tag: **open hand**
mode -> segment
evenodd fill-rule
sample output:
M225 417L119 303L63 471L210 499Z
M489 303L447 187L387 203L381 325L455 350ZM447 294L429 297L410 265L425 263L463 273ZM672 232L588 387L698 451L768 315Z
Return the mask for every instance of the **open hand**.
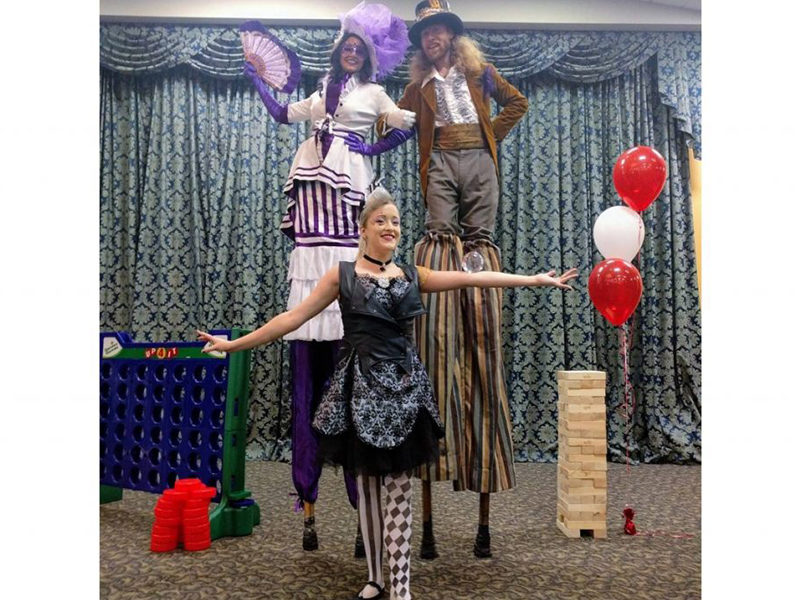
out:
M566 283L578 277L578 272L576 268L572 268L560 275L556 275L556 271L552 270L546 273L539 274L535 276L539 284L537 285L557 287L563 289L572 290L573 288Z
M350 131L344 139L344 142L348 147L352 151L360 154L369 155L371 149L371 145L366 143L357 135Z
M202 350L202 352L207 353L214 351L219 352L229 352L230 341L226 339L213 336L203 331L197 330L197 339L208 343Z

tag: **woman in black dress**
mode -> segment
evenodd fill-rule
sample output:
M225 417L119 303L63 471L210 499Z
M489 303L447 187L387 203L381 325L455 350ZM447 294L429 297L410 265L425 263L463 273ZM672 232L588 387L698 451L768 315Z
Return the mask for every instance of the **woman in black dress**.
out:
M316 412L313 425L320 434L319 460L339 465L357 477L360 522L367 554L368 582L357 598L381 598L385 596L382 567L384 544L388 554L391 579L391 600L410 600L411 470L438 457L438 439L444 434L430 383L418 356L413 339L413 319L425 311L419 293L474 287L552 286L571 290L567 283L578 275L574 268L559 276L553 271L532 276L490 272L433 271L427 268L396 265L392 258L401 234L399 211L387 191L379 188L371 194L359 218L360 244L356 262L341 262L325 274L313 292L299 305L275 317L254 332L233 341L219 339L198 330L198 338L209 343L203 350L230 352L248 349L280 338L320 312L335 299L339 301L344 327L343 346L333 377ZM385 507L381 509L382 487L385 494Z

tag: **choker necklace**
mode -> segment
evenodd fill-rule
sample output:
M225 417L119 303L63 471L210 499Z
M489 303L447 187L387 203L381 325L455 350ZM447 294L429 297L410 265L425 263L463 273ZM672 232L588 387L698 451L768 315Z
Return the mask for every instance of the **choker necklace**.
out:
M387 261L383 262L373 258L363 253L363 258L369 262L378 265L381 272L385 271L387 266L393 262L393 259L391 258Z

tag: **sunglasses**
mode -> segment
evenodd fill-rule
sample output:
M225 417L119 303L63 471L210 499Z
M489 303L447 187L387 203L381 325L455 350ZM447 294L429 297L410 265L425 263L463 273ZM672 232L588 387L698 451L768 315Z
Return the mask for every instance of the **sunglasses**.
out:
M361 45L343 45L342 48L342 55L353 54L362 58L366 57L366 48Z

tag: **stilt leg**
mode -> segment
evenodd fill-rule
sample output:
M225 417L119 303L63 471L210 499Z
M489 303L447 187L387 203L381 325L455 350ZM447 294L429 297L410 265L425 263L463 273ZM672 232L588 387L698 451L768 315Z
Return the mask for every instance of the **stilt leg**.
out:
M423 531L420 552L420 558L431 560L438 557L432 523L432 497L431 482L428 480L422 480L422 500L423 522Z
M474 548L474 555L478 558L492 557L491 548L489 526L489 517L490 497L490 493L481 493L480 496L479 522L478 531L475 541Z
M318 540L315 525L315 507L314 503L308 502L304 502L304 516L303 549L307 551L318 550Z

